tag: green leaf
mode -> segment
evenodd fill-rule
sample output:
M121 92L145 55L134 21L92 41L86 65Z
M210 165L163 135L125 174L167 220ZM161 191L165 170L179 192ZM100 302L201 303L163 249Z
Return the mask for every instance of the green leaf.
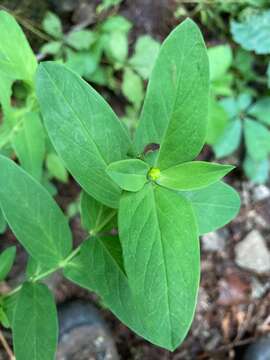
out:
M200 31L193 21L188 19L176 28L163 43L149 82L145 101L135 139L136 146L138 153L142 153L146 145L153 143L160 144L160 151L156 165L163 170L179 163L192 160L198 155L205 141L207 122L207 114L209 95L209 77L207 53Z
M40 52L41 54L45 54L54 55L58 54L61 48L62 44L60 41L52 41L50 42L45 44L41 47Z
M3 234L6 230L6 222L2 211L0 207L0 234Z
M248 119L244 119L244 132L245 142L249 156L256 161L264 160L267 156L270 151L270 133L268 129L263 125L258 122Z
M219 46L215 46L208 49L209 64L210 70L210 79L211 81L216 80L223 76L229 69L232 64L232 51L229 45L217 45Z
M109 35L107 36L107 40L105 48L106 56L113 62L118 62L122 65L124 63L127 57L128 53L128 37L126 33L121 31L114 31Z
M184 338L190 326L194 313L199 283L200 263L196 220L191 206L185 198L174 192L160 187L153 188L152 184L147 184L141 191L134 193L124 193L120 201L119 221L120 239L122 245L125 268L130 286L136 298L140 310L143 327L151 334L152 341L160 346L173 350L177 347ZM142 222L142 214L144 214L144 219Z
M222 227L233 219L239 211L240 205L240 199L238 193L230 186L222 182L218 182L200 190L189 192L182 192L179 194L186 197L191 203L196 216L200 235L210 232Z
M54 153L49 153L46 158L46 166L50 174L58 180L64 183L67 183L68 181L68 173L64 166L64 165L61 159Z
M144 185L147 181L147 174L150 168L148 164L138 159L128 159L126 160L118 161L110 164L107 168L107 173L115 183L119 185L121 189L134 192L139 191Z
M9 247L0 254L0 282L4 280L10 271L14 262L16 254L16 247L14 246L10 247Z
M116 213L115 209L109 208L97 201L92 197L85 192L82 192L80 206L81 218L83 227L87 230L92 234L98 233L102 231L111 230L113 223L116 223Z
M3 212L10 227L18 239L25 248L29 254L39 262L49 267L56 267L68 256L71 250L71 233L66 218L54 201L43 187L12 161L6 157L0 156L0 201Z
M151 74L160 49L160 43L155 40L149 35L143 35L138 38L135 45L135 50L133 56L129 59L129 63L138 74L145 80L149 78Z
M245 173L248 178L255 183L261 184L265 183L268 179L270 167L269 169L269 162L268 158L258 161L253 160L248 154L245 158L243 165Z
M75 72L79 75L84 77L87 78L92 78L92 74L96 71L98 64L98 60L96 56L88 51L83 51L77 52L73 51L70 49L66 49L67 57L66 66Z
M109 34L115 31L119 31L121 32L128 33L129 31L132 27L132 23L122 16L117 15L115 16L111 16L106 19L101 25L101 30L106 33L110 33Z
M266 54L270 53L270 10L266 10L259 13L254 13L250 15L242 22L231 21L231 31L234 41L241 45L244 49L249 50L254 50L258 54Z
M214 151L217 158L222 158L227 156L231 154L239 147L241 139L242 129L242 125L241 120L237 119L238 120L233 120L229 122L224 131L224 134L219 138L217 143L213 146Z
M39 113L35 112L30 112L26 114L21 127L15 134L12 139L13 145L15 152L19 159L21 166L38 181L41 181L43 162L45 154L45 138L44 129L40 119Z
M45 17L42 22L42 26L45 32L46 32L54 38L59 39L63 36L61 21L59 17L55 14L51 12L48 11L45 16Z
M12 89L12 85L14 81L14 79L1 72L1 68L0 70L0 102L4 118L8 115L11 109L11 101ZM1 67L1 63L0 65Z
M18 25L16 21L11 15L4 11L0 11L0 32L1 36L0 47L0 64L1 72L5 73L6 76L9 76L14 79L23 80L30 82L34 81L32 80L36 70L37 64L35 56L31 49L25 36L19 25ZM14 44L20 45L15 47Z
M134 105L136 109L140 109L144 96L144 92L143 83L140 77L134 72L129 68L125 68L124 70L122 86L122 91L126 98Z
M46 127L51 140L57 152L63 160L66 167L84 189L88 193L99 201L110 207L117 207L121 190L113 182L106 173L107 165L125 157L130 147L130 141L125 129L110 107L94 89L63 65L48 62L39 65L37 84L37 94Z
M96 37L95 33L89 30L80 30L76 31L73 31L67 35L65 39L66 43L72 47L77 50L88 50L93 43L95 42L96 38Z
M97 8L97 12L99 13L103 11L108 9L113 6L119 5L123 0L102 0L102 2Z
M253 116L257 118L258 120L267 125L270 125L270 97L263 97L265 98L261 98L253 105L248 113Z
M218 140L224 132L224 131L229 120L228 115L222 106L213 98L212 98L209 104L209 114L207 131L206 142L209 144L214 145Z
M55 359L58 337L58 326L56 306L52 295L48 288L43 284L31 283L25 283L22 288L19 294L15 310L13 324L12 323L13 338L16 360L26 360L24 359L39 360L43 359L50 360Z
M161 185L170 189L183 191L188 190L197 190L208 186L218 181L231 171L234 167L230 165L224 165L199 161L189 162L183 163L167 169L161 172L159 177L156 182Z
M118 237L94 237L89 240L85 241L81 246L80 252L68 263L64 270L64 275L71 281L76 283L82 287L95 292L101 297L103 303L110 308L113 313L124 323L132 329L138 334L152 341L151 332L147 333L143 330L139 315L139 309L133 294L130 288L125 274L123 270L121 246Z

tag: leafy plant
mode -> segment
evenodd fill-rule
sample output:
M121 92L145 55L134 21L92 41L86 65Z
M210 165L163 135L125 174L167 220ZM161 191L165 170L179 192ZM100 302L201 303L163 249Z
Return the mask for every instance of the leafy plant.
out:
M52 165L44 172L43 170L44 160L50 162L49 158L57 156L49 141L42 122L36 98L34 80L37 65L37 61L21 29L13 17L4 11L0 11L0 30L1 34L0 49L0 102L2 110L2 117L0 127L0 153L11 156L15 156L19 159L21 166L38 180L44 184L48 184L48 180L53 176L61 180L57 174L61 171L65 173L65 179L67 174L60 159ZM20 44L19 48L15 44Z
M57 326L55 306L49 289L39 281L60 268L65 277L85 288L96 292L116 316L134 331L156 345L173 350L183 341L192 321L198 292L200 272L199 235L222 226L235 216L239 208L239 198L236 192L221 181L222 177L232 170L232 166L193 161L202 149L206 137L209 90L209 80L207 52L200 31L191 20L186 20L173 31L164 42L151 75L143 108L134 141L130 137L125 128L110 107L98 93L76 74L63 65L52 62L44 62L39 65L36 84L38 99L45 125L53 145L71 173L82 187L81 208L83 225L89 231L90 237L72 251L72 236L65 217L45 189L32 177L8 158L0 156L0 202L3 213L11 229L30 255L25 284L2 297L2 313L12 329L16 359L35 358L53 359L57 341ZM116 226L119 230L116 237L110 230ZM29 335L29 341L25 341L25 327Z
M270 100L268 96L260 99L256 102L252 102L252 97L247 94L242 94L235 98L223 98L219 103L227 113L229 121L221 134L214 140L213 147L217 158L222 158L230 155L238 149L241 143L242 137L244 138L245 152L244 169L248 177L253 181L259 183L265 182L268 178L269 167L268 163L268 159L270 152L270 132L268 127L270 123Z

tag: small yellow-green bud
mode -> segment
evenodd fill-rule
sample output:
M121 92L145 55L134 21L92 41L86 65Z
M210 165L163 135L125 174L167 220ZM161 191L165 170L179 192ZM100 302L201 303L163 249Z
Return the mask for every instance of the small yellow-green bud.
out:
M148 171L148 176L150 180L155 181L159 178L160 174L160 169L158 168L151 168L149 172Z

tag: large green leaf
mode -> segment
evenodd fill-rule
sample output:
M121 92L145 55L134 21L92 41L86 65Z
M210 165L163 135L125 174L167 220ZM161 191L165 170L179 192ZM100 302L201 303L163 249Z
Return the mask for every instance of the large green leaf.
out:
M44 158L45 154L45 138L44 129L39 116L38 112L30 112L25 115L22 126L20 128L15 134L13 138L13 146L21 164L24 169L36 179L39 181L41 180L43 163Z
M140 190L144 185L147 181L147 174L150 168L148 164L138 159L126 159L128 160L123 160L112 163L107 167L107 172L114 182L118 184L123 190L136 192Z
M159 177L156 182L161 185L174 190L195 190L206 187L218 181L234 168L234 166L211 163L200 161L189 162L183 163L167 169L161 172Z
M116 218L116 210L108 207L97 201L92 197L83 191L81 195L80 207L81 217L83 227L87 230L92 234L98 233L102 231L111 230L113 225L117 223Z
M153 70L149 82L145 101L136 135L135 143L138 153L142 153L146 145L153 143L160 144L161 148L157 162L159 168L164 169L182 162L193 160L201 150L205 140L207 124L207 112L209 96L209 74L207 53L199 28L190 20L186 20L173 31L164 42Z
M62 212L44 188L11 160L0 155L0 204L6 219L13 232L31 256L42 264L51 267L57 266L71 252L71 233L66 219Z
M0 207L0 234L3 234L5 232L6 228L6 221L5 219L2 211Z
M267 156L270 151L270 132L265 126L258 122L248 119L244 119L244 129L245 141L248 153L251 158L256 161L264 160Z
M231 32L234 40L241 45L244 49L249 50L254 50L258 54L266 54L270 53L270 9L262 12L251 14L242 22L231 21Z
M130 147L129 137L119 120L110 107L94 89L75 74L62 65L48 62L39 66L37 82L37 93L42 113L49 136L57 151L62 158L67 168L85 190L96 199L110 207L118 207L120 188L110 179L105 170L108 164L124 158Z
M42 284L25 283L20 291L17 301L12 325L14 345L16 360L24 360L28 359L35 360L51 360L55 359L55 354L57 346L58 334L58 326L56 306L52 295L47 287Z
M4 116L8 115L9 111L10 113L11 105L11 104L12 84L14 80L12 77L8 76L4 73L1 72L1 66L0 68L0 103Z
M130 286L135 294L142 318L143 326L150 333L156 344L172 350L176 348L186 335L192 321L195 307L199 282L200 267L199 248L196 220L191 206L185 198L180 196L175 192L147 183L141 191L134 193L126 192L121 198L120 203L119 220L120 240L122 245L125 268Z
M4 74L13 78L27 81L32 82L35 71L37 66L37 62L35 56L30 47L24 34L14 18L11 15L4 11L0 11L0 32L1 36L0 47L0 72L4 72Z
M200 235L213 231L225 225L237 215L240 207L240 199L238 193L230 186L221 182L217 182L204 189L190 192L181 192L180 195L185 196L191 203L196 216Z
M134 299L125 274L123 269L122 258L122 252L120 243L118 237L98 237L85 241L82 245L80 251L77 256L72 259L67 265L64 270L64 274L68 279L91 291L95 291L102 299L103 301L117 317L137 333L147 338L151 341L151 332L147 333L142 330L142 325L140 320L136 302Z
M15 245L4 250L0 255L0 282L3 281L8 274L11 269L12 265L13 265L16 253L16 249Z

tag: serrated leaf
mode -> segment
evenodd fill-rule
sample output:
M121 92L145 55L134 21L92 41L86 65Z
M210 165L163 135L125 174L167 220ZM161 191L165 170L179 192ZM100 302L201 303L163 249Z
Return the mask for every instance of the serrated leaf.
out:
M241 120L237 119L229 122L224 131L224 134L219 138L217 143L213 146L214 151L217 158L222 158L227 156L233 153L239 146L241 139L242 129L242 125Z
M224 131L229 119L228 115L224 109L215 99L211 99L211 100L209 104L209 112L208 123L206 141L209 144L213 145L217 142L220 137L224 132Z
M65 38L66 43L72 47L77 50L88 50L93 43L95 42L96 38L96 36L94 32L89 30L80 30L76 31L73 31L68 34Z
M0 203L5 217L10 227L18 239L30 255L42 264L51 267L55 267L68 256L71 250L71 233L66 219L62 212L44 188L22 169L9 159L0 155Z
M121 189L134 192L139 191L144 185L147 181L147 174L150 168L148 164L138 159L126 159L128 160L123 160L112 163L108 166L106 170L108 174L115 183L119 185Z
M75 74L62 65L47 62L39 66L37 84L37 94L45 124L50 138L57 152L63 160L66 167L84 189L88 193L99 201L110 207L117 207L121 190L113 182L106 173L106 168L110 163L121 159L125 157L130 147L130 140L125 130L117 117L109 106L97 92Z
M122 86L122 91L126 98L134 105L136 109L140 109L144 96L144 92L143 83L140 77L134 72L129 68L125 68L124 70Z
M208 49L209 64L210 70L210 80L213 81L218 79L224 75L229 69L232 64L232 51L229 45L218 45Z
M51 175L60 181L64 183L67 183L68 179L68 173L61 159L54 153L49 153L46 158L46 166L50 174Z
M81 218L83 227L87 230L93 234L100 233L98 232L109 230L112 228L113 223L117 223L116 220L116 213L115 209L110 208L104 205L97 201L92 197L85 192L82 192L81 197L80 206Z
M261 98L253 105L248 113L248 114L253 116L257 118L258 120L267 125L270 125L270 97L263 97L265 98Z
M18 24L14 18L8 13L4 11L0 11L0 32L1 36L0 47L0 64L1 72L5 73L6 76L9 76L14 79L23 80L30 82L34 81L32 80L36 70L37 64L35 56L31 49L27 40L23 32ZM19 44L19 46L14 46L14 44Z
M63 34L62 29L61 21L59 17L55 14L49 11L45 14L45 17L42 22L42 26L45 32L46 32L54 38L59 39L61 38Z
M261 184L265 183L268 179L270 167L269 164L269 159L267 158L260 161L254 161L251 157L247 155L245 158L243 165L245 173L248 178L255 183Z
M260 123L250 119L244 119L244 132L245 142L247 149L247 151L250 157L257 162L266 158L270 151L270 132L265 126Z
M142 318L143 327L151 334L152 341L160 346L173 350L177 347L186 335L191 323L194 313L199 283L199 246L196 221L190 204L185 198L174 192L160 187L153 188L152 184L147 184L141 191L134 193L124 193L120 202L119 221L120 239L123 250L124 264L130 286L135 294ZM142 222L141 214L145 214Z
M52 295L48 288L45 285L36 283L25 283L19 293L15 310L13 323L12 325L15 354L17 360L23 360L27 359L36 360L51 360L55 359L58 337L58 326L56 306Z
M266 10L259 13L254 13L250 15L242 22L231 21L231 31L234 41L241 45L244 49L249 50L254 50L258 54L266 54L270 53L270 10Z
M16 254L16 247L14 246L10 247L9 247L3 251L0 255L0 282L4 280L10 271L14 262Z
M124 64L128 54L128 37L126 33L121 31L113 31L111 34L107 35L107 39L105 48L104 49L106 53L106 56L113 62L117 62L121 64L121 65Z
M207 120L209 77L207 53L199 28L190 20L186 20L173 31L163 43L149 82L145 101L136 135L135 142L138 153L142 153L146 145L153 143L160 144L160 150L156 166L162 169L187 161L193 160L199 153L204 143L206 134Z
M40 119L39 113L35 112L29 112L24 117L22 125L19 129L14 135L12 139L13 147L22 167L31 175L38 181L40 181L42 174L43 162L45 154L45 138L44 129Z
M238 193L230 186L222 182L218 182L200 190L189 192L182 192L179 194L186 197L191 203L195 213L198 225L200 235L217 230L218 228L222 227L233 219L238 213L240 206L240 199Z
M149 35L144 35L139 37L137 41L136 41L134 54L132 56L129 60L129 63L137 73L141 75L144 80L148 79L151 74L160 49L160 43L155 40Z
M189 190L197 190L208 186L218 181L222 178L228 173L233 170L234 167L230 165L226 165L211 163L200 161L189 162L183 163L167 169L161 172L159 177L156 182L161 185L170 189L182 191Z

